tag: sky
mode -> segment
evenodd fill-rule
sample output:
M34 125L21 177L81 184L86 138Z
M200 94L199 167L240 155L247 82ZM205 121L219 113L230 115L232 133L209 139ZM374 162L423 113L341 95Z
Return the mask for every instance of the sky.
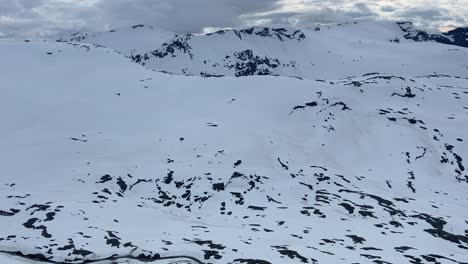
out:
M446 30L460 26L468 26L468 0L322 0L0 0L0 37L20 37L29 36L43 37L71 31L101 31L141 24L150 25L178 33L196 33L215 28L228 28L255 25L288 24L299 26L320 23L333 23L357 20L400 20L411 21L421 28L436 30Z

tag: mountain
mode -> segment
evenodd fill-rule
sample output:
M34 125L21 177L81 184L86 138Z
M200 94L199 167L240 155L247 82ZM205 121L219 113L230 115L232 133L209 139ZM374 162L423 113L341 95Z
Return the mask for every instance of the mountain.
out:
M398 24L402 31L406 33L404 37L412 40L422 42L431 41L440 43L445 44L459 46L464 47L468 47L468 27L463 27L457 28L441 34L431 34L421 30L416 29L411 22L399 22Z
M467 263L468 237L467 185L468 127L468 49L431 41L419 42L407 38L396 23L354 23L306 29L262 28L227 30L205 35L187 35L181 46L188 42L187 52L174 48L174 55L148 57L145 65L135 62L135 51L146 49L164 37L147 33L138 35L152 43L143 43L136 38L139 27L55 42L45 41L0 40L0 113L0 157L2 172L0 179L0 262L9 264L50 262L55 263L206 263L226 264L369 263ZM254 72L268 76L235 77L238 70L220 66L202 68L207 74L201 74L198 62L204 58L213 61L243 50L250 50L262 59L257 64L272 72ZM170 51L171 39L152 51ZM296 62L294 67L282 64L288 59ZM275 58L282 62L280 67L272 68ZM188 68L185 74L194 76L181 76L178 70ZM212 74L227 76L207 79ZM304 66L313 58L315 65ZM106 46L97 39L107 39Z
M376 72L397 75L405 74L408 70L418 75L433 74L421 65L433 64L436 60L438 65L432 65L431 70L440 73L448 73L459 74L463 61L454 62L460 51L455 45L468 47L468 28L460 28L444 34L432 34L416 29L410 22L356 22L350 23L300 28L274 27L255 27L237 30L221 30L213 33L197 35L192 34L180 35L153 46L149 49L128 53L129 47L122 48L119 39L128 39L135 43L148 43L144 39L140 40L132 36L124 37L105 42L93 41L92 43L99 44L122 52L136 62L150 69L177 74L214 77L219 76L277 75L311 79L330 78L338 78L362 75L371 72ZM417 42L437 42L450 45L430 45L431 56L427 56L426 45ZM75 41L88 42L80 38L70 38ZM106 33L108 40L113 34Z

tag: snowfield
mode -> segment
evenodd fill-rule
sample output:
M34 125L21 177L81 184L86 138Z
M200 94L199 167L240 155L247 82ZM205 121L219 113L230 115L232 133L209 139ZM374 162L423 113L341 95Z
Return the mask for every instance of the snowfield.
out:
M87 44L85 39L63 39L59 42L0 40L0 111L2 115L0 126L0 262L11 264L50 261L57 263L146 263L206 263L229 264L310 263L468 263L468 142L468 49L459 45L448 45L429 40L421 42L405 38L405 32L395 23L324 25L320 30L310 29L269 30L265 36L239 30L189 37L189 51L174 49L174 54L160 55L174 42L171 33L130 34L128 29L112 42L114 32L102 33ZM152 45L117 42L127 34L141 37ZM147 55L147 59L135 60L137 51ZM156 260L173 256L182 258Z

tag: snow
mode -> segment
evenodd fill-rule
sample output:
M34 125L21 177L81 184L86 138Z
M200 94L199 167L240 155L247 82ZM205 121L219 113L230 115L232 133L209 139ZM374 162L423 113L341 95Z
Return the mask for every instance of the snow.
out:
M468 90L467 49L450 50L446 45L405 41L397 45L383 39L398 31L393 25L383 23L361 28L354 24L326 28L316 31L301 30L307 35L303 41L289 40L275 46L246 36L241 47L233 34L197 36L189 42L197 57L219 59L220 54L244 49L265 50L281 59L304 58L292 72L279 72L285 75L301 75L302 80L283 76L266 76L207 78L162 73L136 63L121 54L135 43L116 50L111 45L76 43L1 40L0 45L1 120L0 139L0 195L0 262L5 263L26 263L33 262L4 253L39 254L48 260L74 262L105 259L112 256L148 258L178 256L190 256L208 263L405 263L412 261L451 263L466 263L468 213L466 187L468 183L465 161L468 155ZM176 67L186 67L194 74L201 69L178 56L160 61L158 70L179 73ZM360 54L367 57L355 65L348 59L359 58ZM304 64L313 57L317 66L308 68ZM120 259L134 264L138 260Z
M457 75L462 73L466 76L466 52L459 52L451 46L427 42L421 43L405 38L406 30L416 32L411 24L405 25L384 21L386 22L371 22L349 23L334 25L322 25L303 28L273 28L255 27L238 30L223 30L216 33L196 35L179 35L171 39L167 38L164 44L152 45L150 49L140 49L129 56L149 69L187 75L218 75L235 76L269 74L314 79L337 79L345 77L358 76L372 72L377 72L392 75L404 75L409 71L416 76L436 73ZM91 43L100 44L119 51L128 56L128 46L125 41L121 42L112 37L114 33L101 35L108 40L101 42L96 38ZM137 43L152 43L144 38ZM430 67L421 66L430 64Z
M111 48L114 50L118 51L127 56L131 56L134 52L137 54L155 49L161 46L164 42L173 38L175 34L152 26L142 25L137 25L127 28L117 29L106 32L88 33L77 32L70 35L65 35L57 40L61 42L82 42L92 44L100 45Z

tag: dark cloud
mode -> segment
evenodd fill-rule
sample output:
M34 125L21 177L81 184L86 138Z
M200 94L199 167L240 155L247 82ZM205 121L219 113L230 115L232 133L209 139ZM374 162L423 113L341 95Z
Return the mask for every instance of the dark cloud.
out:
M241 15L258 12L262 12L274 10L278 4L278 1L266 0L181 0L136 0L132 1L122 0L113 0L111 1L101 1L95 6L100 10L103 15L102 19L104 23L108 21L112 21L112 26L122 26L138 22L140 23L156 25L177 32L196 32L206 27L230 27L242 25Z
M104 30L138 24L146 24L155 25L176 32L197 32L206 27L230 27L241 26L243 22L240 17L247 14L274 10L279 4L279 0L156 0L34 0L0 0L0 32L12 32L25 35L31 34L46 35L56 31L79 30Z
M15 35L20 36L27 36L32 35L43 36L65 31L97 31L129 26L136 24L150 24L169 30L177 32L199 32L204 28L212 28L237 27L249 24L289 24L304 25L314 23L329 23L360 19L383 19L381 18L411 20L422 26L437 28L442 26L463 25L468 23L468 9L464 8L463 0L442 1L432 0L397 0L375 1L367 0L363 1L353 0L0 0L0 37Z
M397 10L398 8L396 6L388 5L384 5L380 7L380 10L383 12L393 12Z

